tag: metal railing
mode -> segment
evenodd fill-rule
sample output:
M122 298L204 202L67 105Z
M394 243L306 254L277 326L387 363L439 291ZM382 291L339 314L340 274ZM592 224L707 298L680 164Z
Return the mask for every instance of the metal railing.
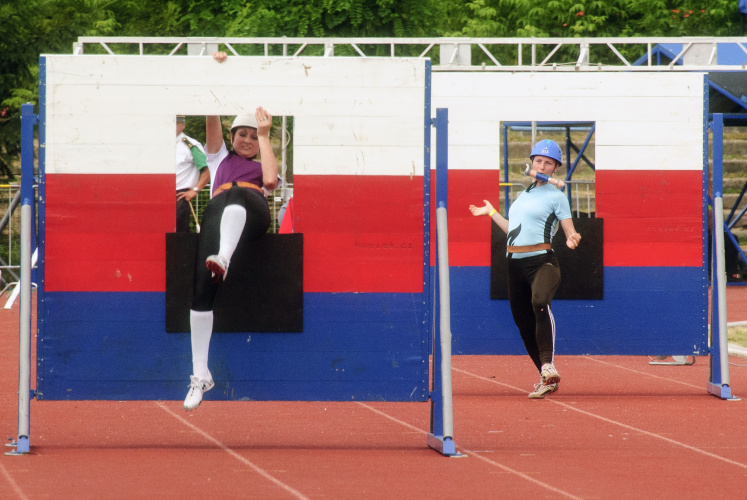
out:
M707 71L717 68L723 70L744 70L745 64L718 64L718 45L729 44L747 56L747 42L744 37L617 37L583 38L446 38L442 37L408 38L323 37L319 38L258 37L252 38L228 37L80 37L73 45L73 55L89 53L155 55L209 55L221 46L234 55L297 57L342 55L356 57L430 57L434 62L433 71L471 70L482 71ZM668 64L660 64L658 46L679 47L679 52L672 52Z
M15 212L20 200L20 184L1 184L0 189L0 204L4 214L0 222L0 282L5 289L10 284L19 280L18 272L20 268L20 214Z

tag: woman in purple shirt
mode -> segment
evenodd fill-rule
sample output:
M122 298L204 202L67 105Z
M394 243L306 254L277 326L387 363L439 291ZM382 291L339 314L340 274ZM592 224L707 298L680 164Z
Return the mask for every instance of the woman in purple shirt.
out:
M223 140L220 116L206 116L206 149L208 163L213 179L212 197L206 208L200 232L194 276L194 289L190 314L192 358L193 368L189 392L184 402L185 411L194 409L201 403L203 394L215 385L208 367L208 354L213 325L213 301L219 285L226 277L231 258L241 238L257 238L266 233L270 223L270 215L265 193L273 191L278 186L278 173L277 162L270 143L269 134L273 117L259 106L254 115L236 116L231 129L231 140L233 152L229 152ZM213 57L221 63L220 54L225 58L225 53L218 53ZM261 155L262 163L254 159Z

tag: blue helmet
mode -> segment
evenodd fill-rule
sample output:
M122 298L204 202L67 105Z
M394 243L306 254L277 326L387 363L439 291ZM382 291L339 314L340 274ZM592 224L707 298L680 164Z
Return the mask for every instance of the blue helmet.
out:
M534 156L540 155L551 158L557 161L560 167L562 164L562 152L560 147L554 140L544 139L536 143L531 152L530 157L533 161Z

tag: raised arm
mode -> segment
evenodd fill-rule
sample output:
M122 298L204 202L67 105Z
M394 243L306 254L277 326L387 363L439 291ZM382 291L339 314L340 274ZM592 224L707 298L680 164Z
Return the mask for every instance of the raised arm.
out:
M213 116L206 116L206 142L205 149L208 154L214 154L219 152L223 143L222 127L220 119L220 116L211 115Z
M508 233L508 229L509 221L496 210L488 200L484 200L485 206L481 207L477 207L473 205L470 205L469 209L474 216L488 215L498 226L504 233Z
M263 175L263 184L265 189L272 191L277 188L278 182L278 167L276 158L270 142L269 134L272 123L272 115L261 107L258 107L255 113L258 126L257 130L259 146Z
M206 143L205 148L207 153L212 154L219 152L223 143L222 124L221 126L220 116L206 116ZM213 54L213 59L222 64L226 59L228 55L224 52L217 52Z

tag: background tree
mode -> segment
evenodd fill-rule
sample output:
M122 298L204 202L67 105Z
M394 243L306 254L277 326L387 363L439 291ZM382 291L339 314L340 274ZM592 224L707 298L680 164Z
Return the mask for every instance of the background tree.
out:
M738 36L740 31L738 0L471 0L460 2L445 0L237 0L169 0L162 2L142 0L4 0L0 4L0 131L0 176L9 179L16 168L20 146L20 106L26 102L38 103L38 57L45 53L70 53L72 45L80 36L136 36L331 37L615 37L660 36ZM418 55L424 47L398 47L398 56ZM387 45L367 48L367 55L390 55ZM640 57L640 49L620 47L628 59ZM517 57L508 49L496 55L509 63ZM340 46L335 55L355 55L352 48ZM150 48L155 54L168 50L165 46ZM103 53L103 49L90 46L88 53ZM123 51L137 52L138 47L134 44Z

